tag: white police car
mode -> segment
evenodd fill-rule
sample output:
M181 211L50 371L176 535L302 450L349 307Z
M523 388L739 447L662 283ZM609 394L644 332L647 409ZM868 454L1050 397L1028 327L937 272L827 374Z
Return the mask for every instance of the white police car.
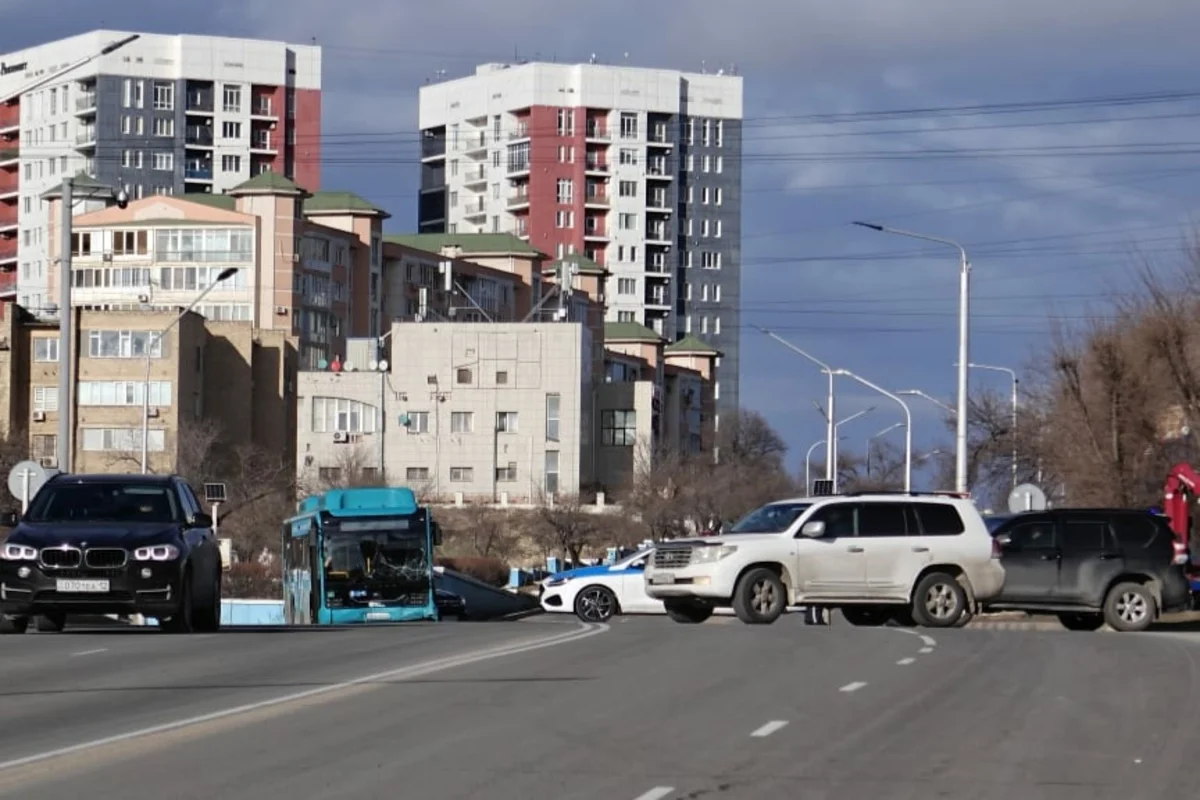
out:
M578 568L555 573L544 580L540 586L540 602L543 609L551 613L573 613L585 622L605 622L617 614L664 614L665 610L662 602L649 597L645 590L644 571L646 563L653 549L647 548L636 552L612 564Z

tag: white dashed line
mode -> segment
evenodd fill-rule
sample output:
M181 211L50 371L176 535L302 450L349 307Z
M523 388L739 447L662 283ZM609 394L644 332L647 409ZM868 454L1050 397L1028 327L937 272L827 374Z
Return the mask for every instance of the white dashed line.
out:
M937 643L935 639L927 635L919 635L925 645L929 647L935 647Z
M915 658L909 657L908 658L904 658L897 661L897 665L908 665L914 663Z
M934 652L932 647L925 647L918 650L922 654L926 654Z
M108 648L99 648L95 649L77 652L72 654L71 653L72 657L83 656L107 652Z
M660 786L652 789L636 797L634 800L661 800L666 797L674 791L674 787Z
M868 685L866 682L853 682L840 687L839 692L848 693L854 692Z
M766 723L751 734L751 737L764 738L783 728L789 724L788 721L777 720Z

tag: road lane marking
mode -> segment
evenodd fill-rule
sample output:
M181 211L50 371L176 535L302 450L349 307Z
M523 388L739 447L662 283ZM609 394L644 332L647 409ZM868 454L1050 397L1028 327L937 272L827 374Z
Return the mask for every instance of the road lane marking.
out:
M288 704L323 695L385 681L399 681L427 675L446 669L464 666L505 656L525 653L589 638L609 630L609 625L593 623L580 623L575 630L516 643L468 652L363 676L353 679L317 687L268 699L144 728L99 738L15 759L0 762L0 772L128 741L167 733L211 722Z
M751 733L751 737L764 738L783 728L789 724L788 721L776 720L765 724Z
M897 665L908 665L914 663L915 659L916 658L909 657L903 658L897 661Z
M72 653L72 657L84 656L106 652L108 651L108 648L99 648Z
M839 692L848 693L854 692L868 685L866 682L853 682L840 687ZM0 769L2 769L4 765L0 764Z
M674 787L664 786L658 786L636 797L634 800L661 800L666 797L674 791Z
M924 647L919 650L919 653L924 654L932 653L934 648L930 647Z
M927 635L919 635L925 645L929 647L935 647L937 643L935 639Z

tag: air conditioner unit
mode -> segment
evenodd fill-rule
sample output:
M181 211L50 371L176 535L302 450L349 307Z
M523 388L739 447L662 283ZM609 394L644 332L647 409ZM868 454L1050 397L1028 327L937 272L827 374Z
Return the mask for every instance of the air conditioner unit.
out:
M276 306L275 311L276 315L285 316L288 314L288 308L285 306Z
M43 411L34 411L32 415L33 421L37 422L41 422L45 421L46 417L46 413Z
M102 256L102 261L107 262L113 262L113 253L109 252L105 252Z
M159 418L159 408L149 408L146 415L150 418Z
M350 438L347 432L338 431L333 434L333 439L334 443L348 443Z
M39 457L38 462L42 467L56 469L57 467L57 458L53 456L47 457Z
M301 255L298 253L293 253L291 256L291 260L295 263L299 263L301 260Z

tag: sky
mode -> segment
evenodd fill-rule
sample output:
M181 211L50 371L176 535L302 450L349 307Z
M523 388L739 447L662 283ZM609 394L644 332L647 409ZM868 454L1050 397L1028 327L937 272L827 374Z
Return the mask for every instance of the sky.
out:
M812 365L748 326L767 327L836 368L848 369L889 390L920 389L953 405L957 346L957 255L954 250L855 227L853 220L865 220L960 241L972 260L972 361L1020 370L1047 347L1052 317L1074 325L1105 316L1109 297L1130 290L1134 265L1145 258L1166 268L1181 260L1200 192L1200 90L1194 91L1194 35L1200 28L1200 3L1189 0L1007 0L1003 3L873 0L609 1L601 6L546 0L412 2L408 0L219 0L205 4L148 0L0 0L0 53L98 28L270 38L324 47L323 188L352 190L390 210L392 233L415 228L417 92L441 70L449 79L471 73L477 63L514 59L611 62L698 71L735 67L745 83L742 402L765 415L789 442L793 465L825 431L812 400L824 401L825 379ZM874 410L843 427L843 450L862 450L868 437L902 419L896 403L843 379L838 390L839 418L874 406ZM916 448L952 448L937 405L911 396ZM972 388L1010 389L1007 375L972 370Z

